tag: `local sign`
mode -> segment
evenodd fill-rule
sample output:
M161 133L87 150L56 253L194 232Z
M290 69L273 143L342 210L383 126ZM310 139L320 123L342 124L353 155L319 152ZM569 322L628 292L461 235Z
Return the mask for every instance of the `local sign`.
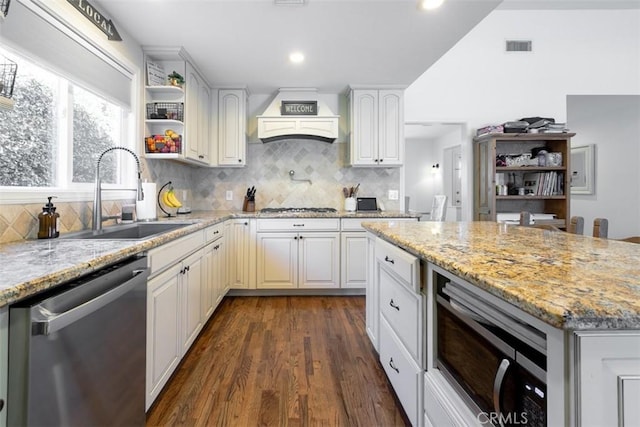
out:
M72 5L91 22L103 32L106 34L108 39L114 41L120 41L122 40L114 25L111 20L105 17L99 12L86 0L67 0Z
M283 100L281 104L281 115L285 116L288 115L318 115L318 110L317 101L285 101Z

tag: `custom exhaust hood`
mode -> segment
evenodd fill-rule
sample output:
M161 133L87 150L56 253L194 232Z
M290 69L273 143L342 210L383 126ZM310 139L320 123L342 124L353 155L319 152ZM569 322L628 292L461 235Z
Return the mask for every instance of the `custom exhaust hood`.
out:
M318 99L317 90L309 88L281 88L278 93L262 115L257 115L258 127L258 138L264 142L268 142L289 139L312 139L331 143L338 137L339 125L339 116L334 114L324 102Z

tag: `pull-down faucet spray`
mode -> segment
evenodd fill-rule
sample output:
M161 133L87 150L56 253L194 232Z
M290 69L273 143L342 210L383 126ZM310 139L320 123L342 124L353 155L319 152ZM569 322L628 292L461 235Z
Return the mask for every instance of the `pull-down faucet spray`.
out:
M131 150L125 147L119 146L114 146L105 150L99 155L96 166L95 191L93 205L93 214L92 221L93 219L92 230L102 230L102 222L108 218L102 218L101 188L100 165L103 156L109 152L115 150L123 150L131 154L135 159L137 166L137 172L138 176L137 181L137 189L133 190L137 192L137 200L141 202L144 198L142 186L140 161L137 155Z

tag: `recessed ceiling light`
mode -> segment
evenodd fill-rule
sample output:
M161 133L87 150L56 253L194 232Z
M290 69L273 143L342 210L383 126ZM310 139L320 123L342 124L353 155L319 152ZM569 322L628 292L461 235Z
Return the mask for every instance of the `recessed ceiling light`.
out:
M303 54L300 52L294 52L289 55L289 58L292 63L299 63L303 62L305 58Z
M420 0L419 4L421 8L427 10L431 10L439 8L444 2L444 0Z

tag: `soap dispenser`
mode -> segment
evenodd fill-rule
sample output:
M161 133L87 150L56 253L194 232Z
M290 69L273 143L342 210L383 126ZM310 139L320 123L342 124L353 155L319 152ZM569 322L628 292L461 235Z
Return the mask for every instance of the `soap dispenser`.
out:
M53 204L51 200L54 196L48 196L48 202L43 208L42 212L38 215L39 223L38 239L56 238L59 236L58 225L59 214L56 212L56 208Z

